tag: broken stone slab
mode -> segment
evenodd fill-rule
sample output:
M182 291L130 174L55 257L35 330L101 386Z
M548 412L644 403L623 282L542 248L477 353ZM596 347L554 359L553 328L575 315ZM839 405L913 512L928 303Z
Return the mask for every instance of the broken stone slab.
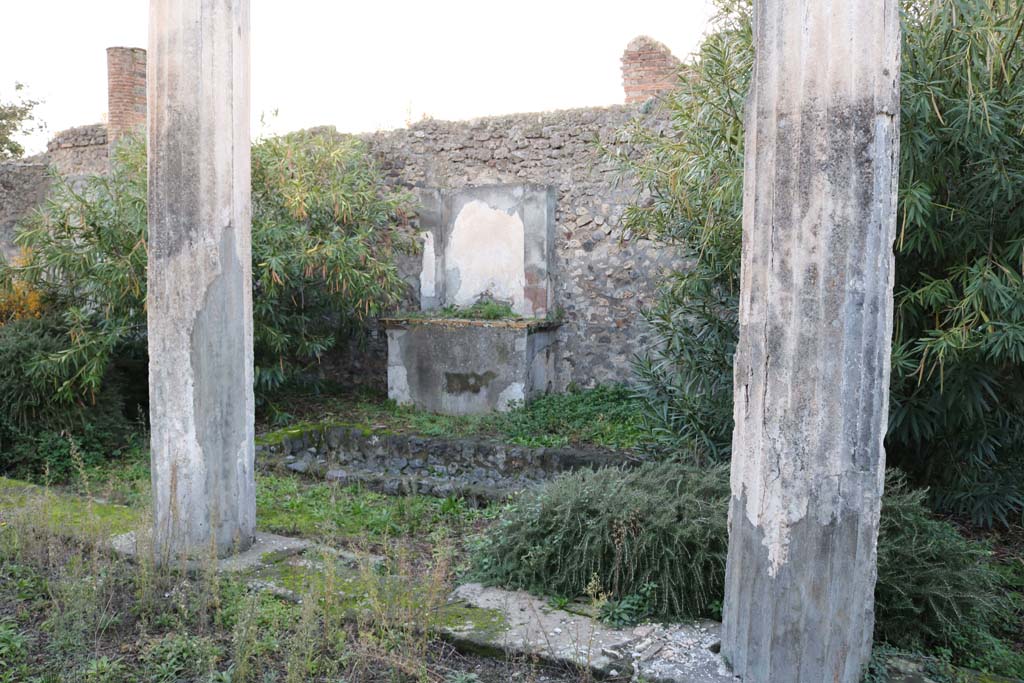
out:
M450 623L441 633L459 649L498 656L514 655L535 657L550 663L586 670L598 677L628 678L647 683L735 683L741 680L732 675L720 654L720 624L710 621L668 625L648 624L622 629L609 628L586 614L555 609L542 599L521 591L512 591L470 583L458 587L450 596L449 603L460 605L469 610L486 610L502 617L491 620L485 629L467 621ZM928 675L924 664L900 657L887 659L889 683L939 683ZM965 680L974 683L1024 683L1019 681L960 670Z
M345 550L317 545L275 563L264 564L251 572L247 584L250 589L268 592L280 598L297 604L301 603L304 595L314 588L325 589L324 582L328 574L327 562L332 562L336 595L348 602L351 609L357 608L366 590L365 580L367 575L374 576L380 575L385 565L385 558L371 554L358 554Z
M450 601L478 609L495 610L504 615L504 628L481 630L469 623L449 625L443 629L444 635L458 647L486 652L500 651L507 654L536 656L551 662L590 671L600 677L631 677L653 683L732 683L739 680L730 674L717 651L720 640L718 624L709 621L670 625L648 624L622 630L608 627L589 617L553 608L542 599L521 591L510 591L471 583L460 586L452 593Z
M216 560L217 571L223 573L242 573L255 570L301 553L314 546L312 542L304 539L281 536L257 531L254 543L245 551L224 557ZM140 550L136 532L132 531L112 537L110 541L110 547L116 554L129 559L137 558ZM189 559L185 561L185 568L190 571L201 569L211 560L201 559Z

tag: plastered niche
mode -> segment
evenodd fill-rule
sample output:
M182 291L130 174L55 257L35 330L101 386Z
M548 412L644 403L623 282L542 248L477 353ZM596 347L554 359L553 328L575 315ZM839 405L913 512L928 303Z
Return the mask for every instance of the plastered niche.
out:
M545 317L551 309L553 298L549 264L553 254L555 190L547 186L524 184L504 184L472 187L451 191L420 192L426 209L421 215L422 237L424 244L420 275L421 307L426 310L452 305L461 307L470 306L484 298L509 303L515 313L524 317Z
M490 206L479 200L473 200L462 206L454 220L445 250L445 274L448 287L448 303L460 306L470 306L486 295L496 300L509 302L517 313L530 316L533 310L526 310L524 294L525 279L524 226L521 216L514 211L510 213Z

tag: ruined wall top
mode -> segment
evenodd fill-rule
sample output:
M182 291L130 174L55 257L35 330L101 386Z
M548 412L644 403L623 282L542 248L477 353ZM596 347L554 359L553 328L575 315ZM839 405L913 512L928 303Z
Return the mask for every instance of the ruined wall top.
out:
M674 87L681 63L665 45L647 36L638 36L628 44L621 60L626 104L643 102Z

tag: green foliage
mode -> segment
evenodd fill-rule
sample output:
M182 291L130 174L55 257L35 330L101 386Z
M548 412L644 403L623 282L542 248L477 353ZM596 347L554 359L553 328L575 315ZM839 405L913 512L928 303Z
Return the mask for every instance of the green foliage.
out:
M377 316L397 303L405 288L394 261L397 252L413 250L412 232L392 228L404 226L412 201L408 194L386 188L383 178L360 139L331 132L300 132L261 140L252 148L253 218L253 300L256 390L265 396L299 374L307 373L325 352L336 347L338 338L354 331L368 317Z
M67 342L66 333L58 320L49 317L12 320L0 328L0 471L23 478L37 479L46 473L53 482L66 482L77 474L70 452L71 438L75 441L86 465L92 465L119 451L126 445L126 434L129 430L124 397L121 390L123 379L116 370L109 370L102 391L72 402L53 401L53 395L59 385L67 379L66 366L46 362L50 356L59 352Z
M945 509L971 514L980 523L1007 522L1012 512L1024 509L1024 156L1024 50L1017 49L1024 17L1019 4L1008 0L904 0L903 19L901 146L891 403L887 449L890 460L933 488L934 500ZM646 416L657 434L683 457L699 462L726 459L730 450L732 357L735 345L742 206L743 106L750 79L753 53L748 0L720 0L718 21L668 102L673 128L665 137L637 125L622 133L636 157L619 156L626 168L635 172L650 200L627 211L627 227L676 246L696 264L667 283L650 317L658 343L635 364L647 401Z
M735 317L738 306L743 170L744 99L749 88L753 59L748 1L719 2L720 14L694 60L692 78L679 79L679 86L668 101L674 135L663 138L638 123L623 132L623 140L640 152L640 158L620 157L625 167L634 172L650 200L627 208L625 222L632 230L675 246L694 261L692 268L676 274L664 283L657 303L647 315L656 343L649 353L638 357L634 368L646 403L644 414L653 435L687 459L700 465L729 457L732 429L732 362L737 334Z
M202 676L211 674L217 661L222 655L222 649L208 638L186 634L177 634L171 633L149 644L143 656L145 680L155 683L175 683L181 680L198 680Z
M929 656L904 651L885 644L878 644L873 647L867 669L861 679L861 683L891 683L895 680L906 680L902 672L894 678L892 674L892 659L898 659L913 665L933 683L968 683L979 680L972 676L966 675L949 662L948 653L943 652L941 657Z
M276 443L289 434L338 424L357 427L365 431L410 433L424 436L458 438L470 436L489 436L520 445L533 446L598 445L612 448L629 449L649 442L649 435L643 427L639 401L634 397L632 389L621 385L602 385L589 389L571 387L566 394L549 394L532 399L528 404L516 404L509 412L484 415L452 416L427 412L375 396L328 395L323 392L312 396L290 392L280 397L295 411L317 422L299 423L258 437L259 443Z
M934 485L938 502L946 509L973 514L977 522L1006 522L1011 511L1024 509L1024 211L1024 51L1019 43L1024 14L1017 1L914 4L922 11L905 11L906 44L903 55L900 191L901 217L897 241L896 316L890 425L887 447L892 460Z
M492 320L501 320L514 319L519 317L508 303L485 299L468 306L448 305L436 310L418 311L401 314L405 317L414 318L441 319Z
M68 417L69 409L51 400L55 385L62 383L66 378L50 372L54 367L45 362L47 357L59 351L67 341L59 322L51 318L11 320L0 328L0 447L9 447L13 436L34 426L63 423Z
M473 572L479 580L551 595L574 596L596 593L589 587L595 576L605 600L605 616L621 623L649 616L667 620L717 615L723 593L727 548L728 468L723 465L700 468L677 462L660 462L624 471L612 468L564 475L508 507L474 552ZM1024 659L1000 639L1011 618L1004 596L1007 589L985 545L962 537L951 524L934 518L923 504L924 493L909 488L900 473L892 472L887 479L878 544L878 578L876 588L876 639L905 649L944 648L959 662L1005 674L1016 674Z
M444 683L480 683L480 678L476 673L466 672L456 672L448 675L445 679Z
M387 190L362 141L338 134L301 132L260 141L252 147L253 253L255 388L261 397L314 367L321 356L365 319L396 303L404 288L393 261L394 254L413 245L407 232L390 228L403 221L411 200L408 194ZM102 389L111 364L145 358L146 340L147 191L145 147L140 139L119 143L109 175L90 176L81 184L56 176L48 203L22 226L16 241L26 253L19 263L0 266L0 288L26 287L40 294L47 308L59 314L63 331L56 346L34 360L38 372L61 379L49 389L64 403L83 401Z
M0 619L0 669L5 669L21 662L27 655L28 638L18 630L17 623L8 618Z
M512 443L531 446L561 446L584 443L616 448L632 448L647 439L637 403L630 388L620 385L602 385L591 389L584 390L572 388L565 394L549 394L535 398L528 405L515 407L512 411L492 418L497 430Z
M925 491L910 489L902 476L890 475L887 480L879 533L878 558L878 582L876 588L876 638L904 650L917 651L936 648L954 653L963 665L1007 675L1024 676L1024 657L998 638L1000 633L1012 628L1008 585L991 559L992 554L987 545L964 538L955 527L928 514L925 504Z
M675 463L658 463L627 470L611 468L562 476L545 485L538 493L525 495L505 511L475 554L474 572L481 580L553 595L583 596L595 575L600 584L598 591L614 602L642 593L646 586L653 585L649 604L651 616L667 620L712 614L712 605L721 598L727 549L726 519L729 494L726 470L720 466L703 470Z
M447 526L457 527L466 526L480 516L480 512L470 509L461 501L424 496L389 496L369 491L357 486L342 487L324 483L306 484L296 477L263 476L257 479L257 508L260 528L280 533L319 536L335 535L380 541L385 538L428 534L435 529Z
M55 399L66 404L89 400L101 387L114 359L145 358L146 195L145 152L139 144L119 144L110 175L89 176L81 185L58 175L52 176L51 191L45 206L22 223L15 242L23 248L24 257L14 264L0 264L0 289L26 286L40 295L47 310L60 321L60 348L34 359L34 372L49 375Z
M39 129L42 125L33 125L33 111L39 101L19 95L15 100L7 101L0 101L0 161L20 157L24 154L24 147L14 138L19 135ZM14 87L15 93L21 93L25 87L22 83L15 83Z
M106 656L101 656L88 662L81 673L85 683L120 683L126 680L127 672L124 663L119 659L111 659Z
M651 616L652 610L653 595L657 586L652 582L640 586L639 592L627 595L620 600L605 600L599 609L599 618L606 623L616 628L622 628L639 624Z

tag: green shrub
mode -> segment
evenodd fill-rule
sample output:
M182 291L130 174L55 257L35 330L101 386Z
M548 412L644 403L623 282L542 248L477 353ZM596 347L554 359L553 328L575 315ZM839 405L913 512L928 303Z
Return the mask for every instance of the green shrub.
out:
M1024 118L1024 51L1019 48L1021 14L1014 0L903 0L900 173L890 417L887 449L889 460L932 489L933 501L945 509L971 514L978 523L1007 522L1012 512L1024 510L1024 283L1021 256L1024 251L1024 153L1020 123ZM623 132L623 166L635 174L650 200L627 210L627 228L678 247L695 265L666 283L650 316L656 344L636 365L648 402L647 416L656 432L683 457L698 461L727 459L732 431L732 358L737 335L742 203L744 100L750 84L753 54L749 0L717 0L721 14L667 103L672 124L668 134L637 124Z
M997 637L1000 632L1011 627L1010 621L1008 585L992 561L987 545L964 538L952 524L930 516L925 505L926 492L909 488L903 476L890 474L887 481L879 532L878 559L878 581L876 587L876 639L906 650L945 649L955 653L963 664L1007 675L1024 676L1024 655L1014 655L1009 646Z
M601 385L587 390L572 388L564 394L549 394L532 399L526 406L518 406L511 411L493 418L495 428L512 442L530 446L559 446L582 443L618 448L631 448L645 441L648 436L642 424L639 402L635 399L632 389L621 385Z
M402 313L402 317L428 319L492 320L503 320L514 319L519 317L508 303L485 299L468 306L448 305L438 309Z
M728 470L724 465L703 469L680 463L649 463L632 470L607 469L566 474L511 505L474 551L473 575L483 581L561 597L593 594L593 577L614 608L605 611L619 620L629 612L669 620L718 615L723 594L727 550ZM998 639L1007 616L1001 593L1005 590L985 545L962 537L950 523L933 518L923 503L924 493L909 488L900 473L888 475L879 535L876 598L876 638L905 649L946 648L960 660L1004 673L1015 673L1024 661ZM990 654L980 657L976 644L984 642Z
M67 422L74 414L74 404L64 405L53 400L54 385L63 381L63 377L47 373L50 367L45 361L48 356L58 352L66 342L66 335L56 319L49 318L13 320L0 327L0 450L9 447L14 436L33 426Z
M169 633L161 638L150 642L146 647L141 659L147 680L153 683L173 683L183 680L198 680L212 673L217 662L223 655L223 649L214 642L211 638L186 634Z
M347 135L302 132L261 140L252 148L252 249L255 387L260 398L296 377L306 376L324 353L359 326L361 321L396 303L405 289L393 259L398 251L412 248L412 235L400 228L412 205L409 194L388 189L362 142ZM146 273L147 207L146 154L142 139L124 141L117 147L110 175L92 176L79 184L56 176L46 205L21 226L16 240L26 255L17 263L0 265L0 290L25 289L39 294L45 308L58 314L66 335L35 363L49 366L48 375L62 379L50 389L64 403L82 402L101 390L110 367L123 359L146 358Z
M387 187L364 142L355 137L322 130L297 132L258 141L252 148L253 311L256 391L262 398L300 375L307 380L323 354L359 329L366 318L378 316L397 303L406 290L395 263L396 254L413 250L412 232L403 229L412 207L411 195Z
M545 485L537 494L526 494L507 509L476 554L474 572L483 580L552 595L577 596L587 593L592 580L596 575L600 591L616 602L641 593L646 584L655 584L650 596L650 615L663 619L713 614L721 599L727 546L728 471L722 466L703 470L680 464L648 464L628 471L611 468L562 476Z
M99 392L114 360L123 357L145 357L145 276L147 261L145 240L146 220L146 162L144 149L138 144L123 144L118 147L109 175L94 175L80 183L54 174L47 203L21 224L15 240L22 248L23 256L11 265L0 262L0 290L26 289L39 294L44 309L59 322L58 347L33 360L34 371L45 373L53 385L48 387L54 400L65 405L86 402Z
M53 316L13 320L0 327L0 471L21 478L38 480L45 471L53 482L64 482L75 478L77 466L70 456L70 439L74 439L85 466L99 463L125 445L131 425L126 415L125 399L121 391L123 381L116 370L109 370L102 391L74 401L55 401L53 397L57 387L67 378L62 372L68 367L45 362L49 355L59 352L67 342L67 333Z

